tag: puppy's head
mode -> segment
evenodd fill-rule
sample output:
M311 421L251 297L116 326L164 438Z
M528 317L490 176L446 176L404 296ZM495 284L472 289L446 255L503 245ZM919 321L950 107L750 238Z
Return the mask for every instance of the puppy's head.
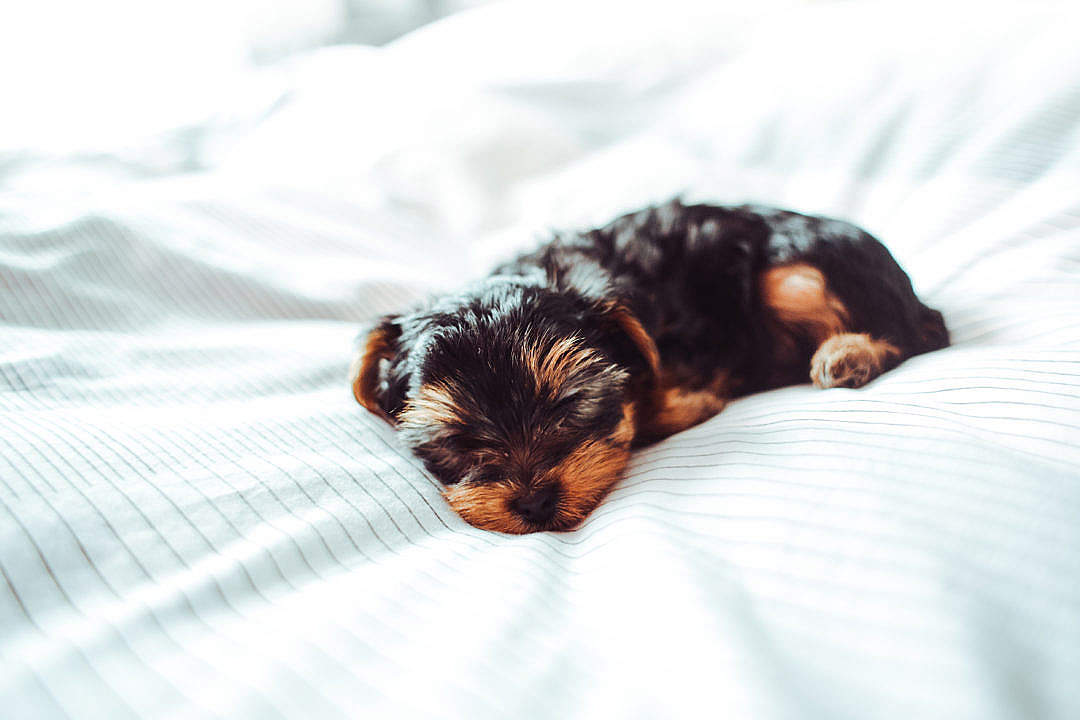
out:
M636 318L619 303L594 301L497 276L465 296L443 299L418 314L385 318L369 335L353 369L353 390L360 404L397 425L406 443L445 486L444 495L455 511L476 527L502 532L519 533L572 528L585 518L611 488L627 462L635 432L631 391L635 385L656 372L657 349Z

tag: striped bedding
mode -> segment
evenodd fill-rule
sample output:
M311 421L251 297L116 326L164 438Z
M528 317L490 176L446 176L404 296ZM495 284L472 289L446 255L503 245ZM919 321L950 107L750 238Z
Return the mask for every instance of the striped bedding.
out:
M1064 3L986 4L683 3L639 10L607 2L509 2L457 15L381 48L332 47L251 73L262 94L184 131L158 136L142 151L9 162L0 181L0 713L7 718L294 718L377 717L1076 718L1080 712L1080 50L1073 39L1080 15ZM954 348L913 359L860 391L790 387L737 401L713 420L636 454L625 480L578 531L507 537L465 526L441 500L438 487L384 425L356 407L344 380L355 333L368 320L477 273L555 227L588 224L680 192L690 199L763 202L850 218L885 240L953 330ZM174 158L149 170L135 159Z

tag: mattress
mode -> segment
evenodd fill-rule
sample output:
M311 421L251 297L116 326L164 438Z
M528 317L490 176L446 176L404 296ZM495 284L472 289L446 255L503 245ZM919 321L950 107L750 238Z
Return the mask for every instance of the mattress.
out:
M427 25L387 45L322 47L243 72L210 113L94 152L5 154L0 187L0 704L8 718L658 717L801 718L1074 718L1080 715L1080 129L1080 13L1067 3L669 3L646 8L621 2L499 2ZM370 320L477 274L556 229L589 225L676 194L693 201L760 202L851 219L884 240L952 330L953 347L913 359L860 390L790 387L737 400L712 420L636 453L625 477L584 525L570 532L508 537L468 527L442 501L438 485L383 423L356 406L345 379L356 333Z

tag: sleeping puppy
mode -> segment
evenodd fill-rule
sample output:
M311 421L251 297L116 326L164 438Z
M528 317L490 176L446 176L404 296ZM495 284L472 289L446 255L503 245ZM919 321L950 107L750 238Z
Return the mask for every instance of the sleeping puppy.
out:
M910 356L948 346L948 336L941 314L918 301L907 275L877 239L845 222L757 206L682 205L678 200L620 217L605 227L561 236L457 293L438 297L407 314L386 317L368 334L351 372L353 393L361 405L397 426L404 441L444 485L447 502L469 523L487 530L516 533L571 529L589 515L619 478L633 447L657 441L714 416L732 398L809 379L820 388L860 387Z

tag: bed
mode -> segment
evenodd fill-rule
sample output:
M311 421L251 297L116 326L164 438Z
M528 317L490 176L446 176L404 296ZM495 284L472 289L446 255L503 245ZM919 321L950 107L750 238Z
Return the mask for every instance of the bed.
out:
M214 111L95 151L0 153L0 704L8 718L288 718L381 717L1074 718L1080 715L1080 216L1080 9L1067 3L675 3L555 2L500 2L449 16L382 46L321 46L217 79ZM438 486L381 421L357 407L345 379L356 333L371 319L474 275L559 228L587 225L678 194L689 200L766 203L853 220L884 240L952 330L953 348L912 359L859 391L796 386L741 399L710 421L636 454L626 476L590 519L574 532L505 537L468 527L442 502Z

